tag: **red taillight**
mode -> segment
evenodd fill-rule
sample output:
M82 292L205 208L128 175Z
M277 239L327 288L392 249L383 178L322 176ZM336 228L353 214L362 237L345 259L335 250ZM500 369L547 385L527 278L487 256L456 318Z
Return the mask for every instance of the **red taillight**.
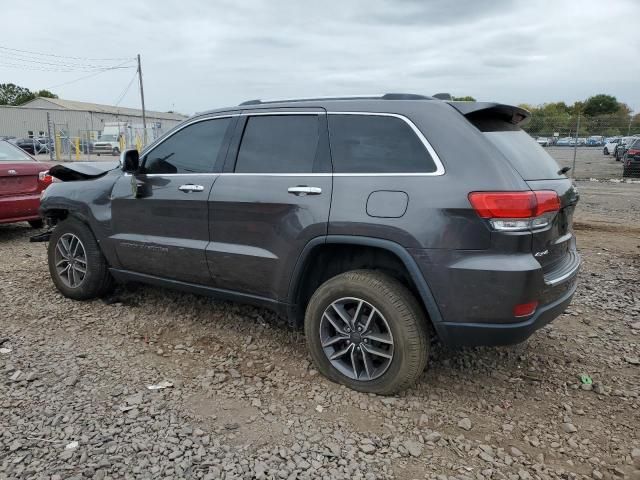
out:
M473 192L468 195L469 201L480 217L488 219L493 218L510 218L515 219L536 217L548 212L558 211L560 208L560 201L556 191L541 191L507 192Z
M38 179L42 189L44 189L53 183L53 178L49 173L48 171L41 171L43 172L39 172Z
M638 155L640 154L640 150L636 149L629 149L627 153L629 155Z
M538 301L535 301L516 305L513 309L513 313L514 317L526 317L532 315L535 311L538 305Z

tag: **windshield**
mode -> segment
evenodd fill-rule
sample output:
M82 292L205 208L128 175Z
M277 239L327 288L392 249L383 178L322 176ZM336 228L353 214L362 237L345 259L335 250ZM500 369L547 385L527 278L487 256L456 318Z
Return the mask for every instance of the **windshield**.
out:
M0 141L0 161L36 161L31 157L29 156L20 149L4 141Z
M102 135L99 139L99 141L113 142L118 141L117 135Z

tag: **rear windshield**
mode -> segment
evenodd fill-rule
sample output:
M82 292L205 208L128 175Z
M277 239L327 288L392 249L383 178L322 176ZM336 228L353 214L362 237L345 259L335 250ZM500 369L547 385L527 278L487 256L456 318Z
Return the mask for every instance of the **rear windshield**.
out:
M5 161L35 161L34 159L26 154L20 149L4 141L0 141L0 162Z
M486 138L504 155L524 180L538 180L566 178L564 174L559 174L560 167L557 163L534 138L518 127L510 123L493 119L479 118L471 120L473 124L483 132Z

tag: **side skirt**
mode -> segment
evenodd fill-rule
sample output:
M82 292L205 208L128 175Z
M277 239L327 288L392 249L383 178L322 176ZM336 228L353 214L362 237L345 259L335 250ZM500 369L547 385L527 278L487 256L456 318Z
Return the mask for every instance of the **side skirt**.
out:
M267 308L281 315L286 315L288 308L288 304L272 299L264 297L242 293L230 290L214 288L208 286L164 278L120 269L110 268L109 271L117 282L137 282L210 297L220 300L229 301L257 306Z

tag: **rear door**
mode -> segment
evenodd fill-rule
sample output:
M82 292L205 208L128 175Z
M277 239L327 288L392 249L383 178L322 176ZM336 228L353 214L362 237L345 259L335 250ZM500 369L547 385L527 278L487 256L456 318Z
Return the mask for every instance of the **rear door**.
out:
M146 152L141 160L143 166L140 173L134 176L124 175L117 181L112 193L113 240L122 268L129 271L200 284L210 284L210 276L205 257L205 250L209 241L209 221L208 200L211 189L218 177L217 172L221 167L235 119L232 115L214 118L201 118L187 124Z
M332 183L325 111L318 109L306 109L268 112L262 111L246 112L239 118L234 139L225 166L225 171L216 182L210 197L211 243L205 252L215 287L271 299L286 299L291 272L304 246L312 239L326 234L332 190Z

